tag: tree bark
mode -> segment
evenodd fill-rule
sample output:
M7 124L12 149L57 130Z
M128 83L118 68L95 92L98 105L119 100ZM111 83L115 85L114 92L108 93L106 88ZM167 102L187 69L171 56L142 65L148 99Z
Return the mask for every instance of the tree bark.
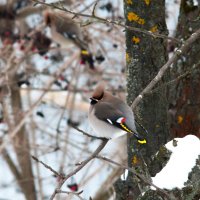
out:
M32 170L32 166L30 154L30 150L29 143L28 134L25 129L25 126L23 126L14 138L14 146L21 172L22 182L21 184L22 188L21 188L25 195L27 200L36 200L36 192L34 182L34 178ZM14 86L11 89L11 101L15 125L17 125L20 120L21 120L22 112L22 106L20 92L18 87Z
M14 147L18 163L18 165L12 161L8 153L10 152L4 152L4 158L13 174L19 184L20 188L24 194L26 199L29 200L35 200L37 199L32 168L28 135L26 131L25 126L23 126L18 132L16 135L13 139L13 147ZM9 129L11 130L18 124L22 117L23 111L20 93L19 88L15 84L10 87L10 100L11 101L7 100L4 101L4 106L11 102L11 108L8 104L8 106L4 108L7 109L7 115L6 120L9 125ZM16 75L12 75L8 78L13 81L9 81L12 82L17 83L17 79Z
M169 92L170 106L169 104L170 122L170 130L172 134L172 137L183 137L189 134L193 134L200 137L200 119L199 115L200 109L200 60L199 62L200 54L200 42L198 39L191 47L190 51L188 51L186 55L181 56L177 63L173 65L173 67L171 70L171 80L175 79L183 74L187 74L181 79L179 79L170 87ZM199 18L200 6L193 6L193 1L189 0L182 0L181 2L179 19L177 28L176 37L177 38L185 40L195 31L200 28Z
M144 145L138 144L134 137L130 136L128 139L128 166L135 168L138 173L142 173L148 179L153 175L155 175L160 169L151 168L151 156L155 154L159 149L160 146L166 143L169 138L167 118L167 107L166 90L162 89L157 92L144 97L142 101L135 110L135 112L140 120L139 120L148 131L147 135L144 134L147 139L147 144ZM128 92L127 101L130 106L134 99L147 85L151 81L163 64L167 62L166 43L165 39L151 37L142 33L137 33L126 28L126 42L127 50L126 48L127 70L127 94ZM155 1L146 0L140 1L136 1L126 0L124 5L126 21L127 25L145 29L152 32L157 32L161 34L167 35L167 29L165 21L165 0ZM127 181L117 190L117 199L136 199L144 190L145 184L131 173L130 172ZM137 129L141 133L145 131L144 130Z

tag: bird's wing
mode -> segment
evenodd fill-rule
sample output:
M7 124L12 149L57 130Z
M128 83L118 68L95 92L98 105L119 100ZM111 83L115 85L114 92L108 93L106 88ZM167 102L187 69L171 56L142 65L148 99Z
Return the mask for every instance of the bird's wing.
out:
M100 102L95 105L95 114L97 118L110 124L110 125L117 126L117 127L123 129L121 130L127 131L121 126L120 125L121 121L123 121L124 117L122 113L122 112L115 108L109 103L105 102ZM129 131L127 132L132 132L130 131Z
M126 133L131 133L135 136L139 143L146 143L146 140L140 137L135 131L131 130L129 126L128 126L126 122L126 118L121 111L113 107L110 103L104 102L100 102L96 104L95 109L95 114L97 118L105 122L122 130L128 132Z
M64 16L60 14L59 16L58 14L54 16L54 22L55 28L57 33L61 34L64 38L73 41L73 42L81 51L81 58L83 62L88 63L89 67L92 69L94 69L95 68L94 63L93 54L90 52L88 44L83 38L83 33L82 35L81 30L79 24L77 23L72 19L68 17Z
M87 47L87 45L83 42L80 28L78 24L70 18L69 18L65 16L65 17L61 15L56 15L54 19L55 20L56 28L57 32L61 34L67 39L71 39L78 47L82 49L86 49Z

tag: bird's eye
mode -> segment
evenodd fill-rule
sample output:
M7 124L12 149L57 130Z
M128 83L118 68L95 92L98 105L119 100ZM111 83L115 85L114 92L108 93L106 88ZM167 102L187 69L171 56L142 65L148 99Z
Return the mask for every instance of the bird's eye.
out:
M96 104L98 101L97 99L91 97L90 100L91 100L90 103L92 105Z

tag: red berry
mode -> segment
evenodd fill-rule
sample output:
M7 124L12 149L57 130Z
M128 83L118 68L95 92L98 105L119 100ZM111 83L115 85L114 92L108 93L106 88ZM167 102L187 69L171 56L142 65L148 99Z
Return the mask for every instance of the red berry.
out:
M36 47L33 46L31 49L32 52L35 52L36 51Z
M80 64L84 64L83 65L86 63L84 62L86 61L82 60L81 59Z
M25 48L24 45L21 45L20 48L21 51L24 51Z
M6 31L5 34L5 36L10 36L11 33L8 31Z
M65 77L62 75L61 76L60 74L59 79L63 81L65 80Z

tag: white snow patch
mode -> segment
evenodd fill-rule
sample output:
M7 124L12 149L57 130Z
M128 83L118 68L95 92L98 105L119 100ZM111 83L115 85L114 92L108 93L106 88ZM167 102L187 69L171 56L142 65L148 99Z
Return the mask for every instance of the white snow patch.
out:
M121 176L121 180L123 181L127 181L126 180L128 176L128 170L126 168L124 172Z
M173 36L175 32L178 21L179 12L180 6L180 0L166 0L166 10L167 16L166 20L167 26L169 30L169 36Z
M200 141L196 136L192 135L188 135L183 138L174 138L177 142L177 146L173 146L173 140L169 142L166 144L166 148L173 152L167 164L161 171L161 172L157 173L155 177L152 178L154 184L159 187L162 188L169 189L176 188L174 187L180 188L184 187L184 183L188 180L188 175L191 171L194 166L195 166L196 160L200 154Z
M4 5L8 2L6 0L0 0L0 5Z
M198 1L197 0L193 0L193 2L194 6L198 6Z

